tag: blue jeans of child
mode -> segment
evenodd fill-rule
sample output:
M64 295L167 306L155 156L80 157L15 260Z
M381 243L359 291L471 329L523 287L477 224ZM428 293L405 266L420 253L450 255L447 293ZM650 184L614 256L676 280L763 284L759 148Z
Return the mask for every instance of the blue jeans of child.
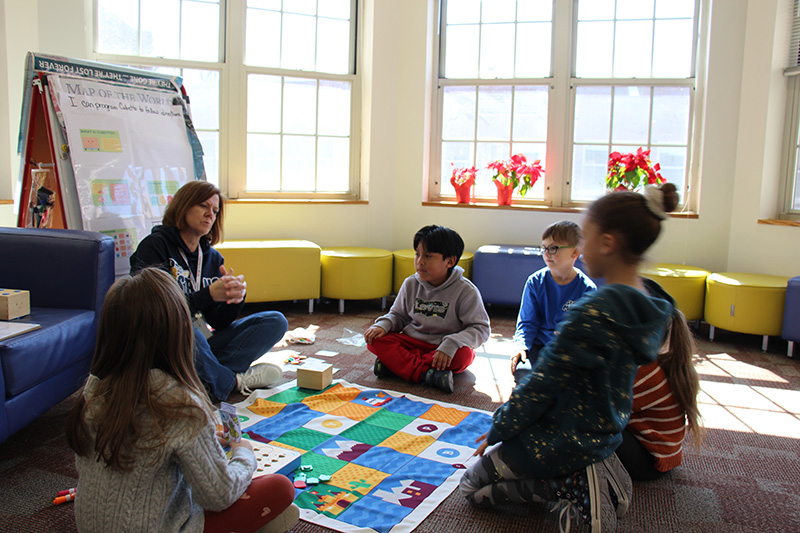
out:
M245 372L254 360L270 350L283 336L288 328L288 322L282 313L275 311L263 311L238 319L225 328L215 332L207 341L198 329L194 327L195 347L195 368L200 379L206 388L216 399L225 400L233 390L236 384L236 374Z

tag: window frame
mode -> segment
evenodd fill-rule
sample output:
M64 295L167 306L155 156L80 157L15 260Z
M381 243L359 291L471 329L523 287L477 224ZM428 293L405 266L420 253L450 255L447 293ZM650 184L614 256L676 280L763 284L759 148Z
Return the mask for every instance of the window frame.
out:
M363 10L363 0L351 0L349 73L340 75L316 72L252 66L244 64L246 36L246 0L219 0L220 20L219 54L217 62L130 55L108 54L98 52L98 0L92 0L93 12L93 53L96 60L112 63L150 67L208 70L219 72L219 86L218 163L219 189L230 199L258 199L292 201L356 201L361 199L360 158L360 140L361 93L358 61L361 55L357 50L363 33L357 16ZM349 176L348 190L343 192L247 191L247 82L249 74L263 74L306 79L345 81L351 85ZM192 88L187 86L187 93L191 100Z
M798 177L798 156L800 156L800 68L795 71L789 69L784 73L787 77L787 111L785 125L783 149L783 158L781 166L781 185L777 219L800 221L800 207L794 208L794 198L800 187L800 177Z
M438 20L436 26L439 46L435 47L434 73L437 77L433 102L433 112L428 189L428 200L433 203L451 203L455 201L455 192L448 191L449 175L440 175L442 163L443 96L445 87L454 85L471 86L495 85L522 86L547 84L550 89L548 99L548 123L545 172L540 179L544 179L544 201L515 196L512 206L541 207L560 209L579 209L588 205L589 201L571 200L574 144L574 124L577 87L594 85L615 87L636 86L667 87L688 87L690 91L686 170L684 187L680 194L682 211L696 212L698 204L699 144L702 127L702 88L699 80L704 79L705 65L702 59L705 40L708 0L696 0L694 8L691 76L684 78L580 78L575 75L577 47L577 21L578 0L553 0L552 19L550 77L543 78L463 79L444 79L446 39L445 25L447 0L439 0ZM493 198L477 198L477 204L486 205L493 203ZM648 136L653 132L649 127Z
M800 155L800 0L794 0L790 25L789 49L787 51L787 67L784 71L787 85L786 119L784 128L783 155L781 166L781 185L779 194L777 218L783 220L800 221L800 205L796 209L794 199L800 192L800 181L798 159Z

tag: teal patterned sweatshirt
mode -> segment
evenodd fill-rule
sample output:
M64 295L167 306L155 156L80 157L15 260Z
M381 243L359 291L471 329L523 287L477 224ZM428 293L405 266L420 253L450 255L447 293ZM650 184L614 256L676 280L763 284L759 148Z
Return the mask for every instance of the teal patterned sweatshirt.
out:
M557 336L541 350L532 370L513 391L508 401L495 412L487 440L489 444L502 443L516 465L527 475L544 479L568 474L610 456L619 444L632 409L632 388L638 366L654 361L663 342L674 308L674 300L654 281L643 279L649 295L627 285L611 284L585 296L572 306L557 329Z

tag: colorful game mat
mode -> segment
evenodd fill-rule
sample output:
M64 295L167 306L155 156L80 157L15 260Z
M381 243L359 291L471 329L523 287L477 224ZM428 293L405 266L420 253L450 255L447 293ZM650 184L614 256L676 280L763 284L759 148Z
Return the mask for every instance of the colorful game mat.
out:
M302 453L301 464L289 477L295 482L296 499L303 520L346 533L386 532L399 533L412 531L456 488L466 466L474 460L475 440L489 429L492 416L486 412L391 391L365 388L342 381L337 381L323 391L296 388L296 382L290 382L274 389L257 391L236 406L243 432L254 440Z

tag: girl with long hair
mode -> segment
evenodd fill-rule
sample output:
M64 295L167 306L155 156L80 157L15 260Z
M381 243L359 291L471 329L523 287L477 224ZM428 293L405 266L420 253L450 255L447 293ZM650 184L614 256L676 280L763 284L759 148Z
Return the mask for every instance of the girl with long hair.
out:
M146 267L133 277L120 278L108 291L100 316L96 346L88 378L82 394L68 415L67 441L76 454L79 495L74 502L78 531L253 531L270 532L284 531L298 520L299 510L291 504L295 493L291 482L282 475L268 475L251 480L257 463L249 440L222 442L216 428L213 409L193 366L193 336L187 303L175 280L161 270ZM222 443L231 446L230 459L223 450Z

